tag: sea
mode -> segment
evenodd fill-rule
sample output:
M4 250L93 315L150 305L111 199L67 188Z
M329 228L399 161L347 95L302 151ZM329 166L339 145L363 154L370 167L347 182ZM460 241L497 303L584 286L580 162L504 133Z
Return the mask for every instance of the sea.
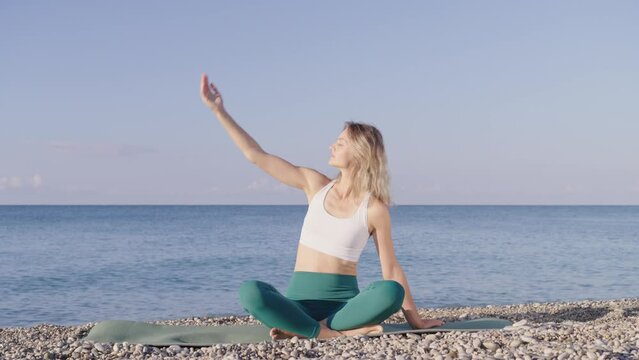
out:
M269 283L284 294L294 269L298 241L307 205L198 205L171 206L120 205L26 206L0 206L0 327L25 327L39 324L76 325L113 319L148 321L208 316L248 315L239 303L239 287L244 280L261 280ZM398 205L391 207L392 235L396 256L406 275L415 304L421 308L456 307L631 298L639 297L639 206ZM372 236L360 258L357 271L359 288L384 278Z

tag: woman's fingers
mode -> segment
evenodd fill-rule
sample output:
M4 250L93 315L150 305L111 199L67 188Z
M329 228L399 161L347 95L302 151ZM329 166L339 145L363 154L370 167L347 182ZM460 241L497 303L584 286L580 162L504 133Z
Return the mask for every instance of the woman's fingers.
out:
M208 90L207 88L208 80L207 75L205 74L203 74L201 80L201 89L202 93L206 94Z
M201 96L203 101L209 106L213 106L217 109L222 107L222 100L221 95L216 87L213 83L208 81L208 77L207 74L203 73L201 79Z
M213 90L215 94L219 93L219 92L213 83L211 81L210 86L212 90Z
M207 97L211 95L216 96L217 90L212 83L209 83L206 75L205 74L202 78L201 86L201 90L203 94L207 96Z
M216 86L212 83L210 83L211 88L213 91L213 95L216 97L221 97L221 95Z

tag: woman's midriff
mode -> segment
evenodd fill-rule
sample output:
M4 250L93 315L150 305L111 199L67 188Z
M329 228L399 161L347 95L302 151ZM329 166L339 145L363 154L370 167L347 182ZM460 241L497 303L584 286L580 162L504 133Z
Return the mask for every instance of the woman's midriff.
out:
M357 263L341 259L316 250L299 243L295 267L294 271L302 271L328 273L338 274L357 275Z

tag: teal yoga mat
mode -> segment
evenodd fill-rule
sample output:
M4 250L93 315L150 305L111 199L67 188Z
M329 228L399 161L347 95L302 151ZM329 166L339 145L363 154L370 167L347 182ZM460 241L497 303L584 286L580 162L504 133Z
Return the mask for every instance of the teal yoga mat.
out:
M262 325L252 325L248 324L238 325L193 326L152 324L144 322L125 320L109 320L100 322L94 326L83 340L90 340L96 342L124 342L157 346L179 345L184 346L208 346L221 343L255 343L263 341L272 341L269 334L269 328ZM439 327L415 330L411 329L408 323L394 324L382 324L385 334L420 333L428 333L458 331L474 331L500 329L513 324L511 321L497 318L482 318L472 320L451 322Z

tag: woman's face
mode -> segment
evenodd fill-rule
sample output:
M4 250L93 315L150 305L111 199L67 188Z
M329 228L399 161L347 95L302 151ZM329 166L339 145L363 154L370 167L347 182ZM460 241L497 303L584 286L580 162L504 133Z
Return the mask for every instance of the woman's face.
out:
M342 168L347 168L352 160L351 146L350 141L348 137L348 129L345 129L338 137L334 143L329 147L331 151L331 156L329 161L329 165Z

